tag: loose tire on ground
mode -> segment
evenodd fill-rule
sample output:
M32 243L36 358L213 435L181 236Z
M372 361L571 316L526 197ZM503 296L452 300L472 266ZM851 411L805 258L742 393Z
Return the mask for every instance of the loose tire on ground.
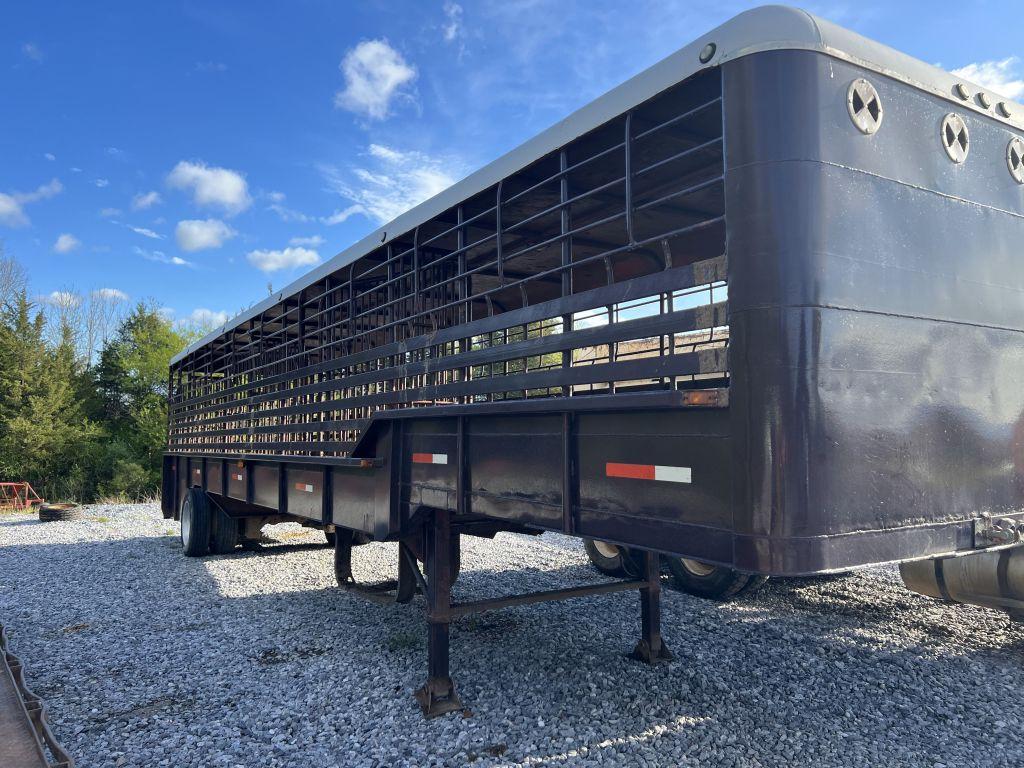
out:
M239 521L230 517L227 513L214 503L210 502L207 496L207 502L210 509L211 524L210 551L214 554L228 554L234 551L239 539Z
M727 601L741 594L754 591L767 581L767 577L742 573L729 568L718 566L687 558L666 557L665 559L675 587L684 592L703 598L721 601Z
M65 521L80 519L83 516L77 504L67 503L42 503L39 508L39 520L44 522Z
M584 543L584 548L591 562L597 570L603 574L614 577L625 577L622 549L616 545L601 541L586 539Z
M197 487L191 487L183 499L180 513L181 529L181 537L185 556L192 557L202 557L209 552L211 525L211 505L205 491Z

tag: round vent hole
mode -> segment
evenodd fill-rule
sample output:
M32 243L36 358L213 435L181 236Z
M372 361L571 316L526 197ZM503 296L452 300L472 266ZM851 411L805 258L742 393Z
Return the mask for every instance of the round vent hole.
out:
M1018 184L1024 184L1024 141L1019 137L1015 137L1010 140L1007 149L1007 163L1011 175Z
M969 151L970 141L968 129L962 118L954 113L949 113L942 121L941 134L943 145L948 156L956 163L961 163L965 161Z
M858 79L851 83L847 95L848 112L855 126L863 133L867 135L875 133L879 128L884 117L884 113L880 98L874 86L865 79Z

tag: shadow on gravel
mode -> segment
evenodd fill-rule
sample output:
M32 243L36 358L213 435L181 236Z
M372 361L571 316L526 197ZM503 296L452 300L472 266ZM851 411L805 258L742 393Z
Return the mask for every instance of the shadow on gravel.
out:
M425 676L425 629L420 596L409 606L377 605L330 586L331 551L320 543L279 544L202 560L185 558L171 536L59 545L3 546L3 526L22 522L0 522L0 616L49 704L59 737L88 765L105 762L107 745L160 742L201 727L212 760L223 753L225 765L243 761L253 743L261 744L284 765L328 765L319 756L345 743L369 751L366 732L389 722L383 733L397 744L418 744L455 764L531 760L546 765L591 761L625 762L649 749L663 763L796 764L830 766L931 763L930 756L967 753L975 764L1013 763L1024 754L1024 631L1003 626L998 615L986 614L1001 632L965 637L948 629L949 613L940 604L890 595L892 583L854 577L823 582L777 582L758 595L725 606L665 590L663 635L677 660L652 669L625 658L638 637L639 601L633 592L512 609L464 618L452 626L452 671L471 716L422 721L410 695ZM581 560L580 565L501 572L466 567L456 585L457 600L601 581ZM394 577L395 546L375 544L356 551L354 566L361 581ZM275 560L288 554L305 558L288 572L300 588L274 580ZM265 591L231 598L222 586L237 579L257 581ZM282 732L292 735L299 751L276 754ZM950 631L942 648L928 647L921 636L941 637ZM500 542L473 542L469 553L502 546ZM383 573L370 573L366 564L386 562Z

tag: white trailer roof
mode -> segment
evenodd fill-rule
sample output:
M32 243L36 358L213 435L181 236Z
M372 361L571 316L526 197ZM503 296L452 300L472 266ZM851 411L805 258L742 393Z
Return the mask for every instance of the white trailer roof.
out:
M739 57L767 50L812 50L842 59L954 101L959 109L972 110L1018 129L1024 129L1024 107L954 75L799 9L782 6L763 6L740 14L563 119L535 137L376 230L278 292L258 303L186 348L172 359L173 363L275 305L379 247L393 237L404 234L615 117L631 109L699 71ZM969 100L955 98L955 87L965 84L971 95ZM700 54L709 43L715 46L714 55L702 64ZM991 106L983 108L977 96L985 93Z

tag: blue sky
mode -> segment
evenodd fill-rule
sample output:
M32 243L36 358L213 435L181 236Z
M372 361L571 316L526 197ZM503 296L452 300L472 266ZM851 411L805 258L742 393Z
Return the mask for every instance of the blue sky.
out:
M593 98L753 4L733 2L611 2L607 0L475 0L428 2L294 2L10 3L0 35L0 242L28 268L33 295L43 298L68 290L154 300L184 319L221 320L289 282L412 205L517 145ZM809 10L946 69L968 68L964 75L1018 100L1024 97L1024 66L1020 59L1019 2L843 2L807 5Z

